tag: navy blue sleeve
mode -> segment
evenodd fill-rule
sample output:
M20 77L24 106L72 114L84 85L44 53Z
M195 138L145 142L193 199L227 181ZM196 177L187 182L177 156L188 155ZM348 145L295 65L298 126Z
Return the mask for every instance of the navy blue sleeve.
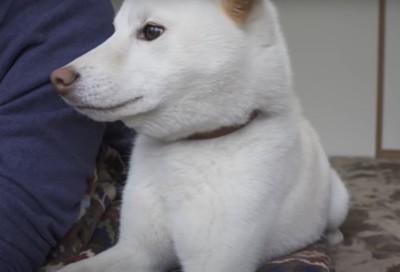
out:
M86 180L93 172L96 153L100 145L105 125L93 122L77 113L63 102L54 91L49 82L49 75L53 69L60 67L104 41L113 31L112 23L113 11L108 0L0 0L0 272L26 272L35 271L43 263L48 252L58 238L64 234L74 221L79 211L80 201L86 186Z

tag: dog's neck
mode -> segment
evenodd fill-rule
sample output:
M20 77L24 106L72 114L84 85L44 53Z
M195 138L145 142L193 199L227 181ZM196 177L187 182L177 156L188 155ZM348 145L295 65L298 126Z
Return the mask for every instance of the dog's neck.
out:
M231 134L245 127L251 123L259 114L259 111L256 110L252 112L252 113L249 117L248 121L246 123L242 124L223 127L220 128L209 132L196 133L189 136L184 139L187 140L207 140L217 138Z

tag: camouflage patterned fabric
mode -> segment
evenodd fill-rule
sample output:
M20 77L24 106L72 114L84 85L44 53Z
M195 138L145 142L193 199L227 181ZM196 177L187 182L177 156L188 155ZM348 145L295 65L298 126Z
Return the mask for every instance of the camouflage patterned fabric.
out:
M350 214L343 227L345 242L341 245L333 249L333 254L336 272L400 272L400 161L391 161L356 158L333 158L331 162L345 180L352 195L352 202ZM99 155L95 177L88 181L88 191L83 202L81 215L69 233L50 254L46 265L39 271L44 272L55 271L69 263L78 261L95 255L115 244L118 238L120 199L120 194L125 176L125 168L118 154L110 148L104 146ZM309 247L287 256L282 257L267 263L260 268L257 272L323 272L334 271L329 247L323 239Z
M343 244L335 248L333 255L337 272L400 272L400 160L377 160L365 158L333 158L332 163L346 183L351 195L351 207L349 215L342 229L344 233L345 239Z
M87 181L88 184L86 193L82 201L80 214L76 222L64 238L60 240L57 246L50 253L46 265L40 269L40 272L46 272L55 271L63 267L67 264L91 257L114 245L117 241L118 235L121 193L126 176L126 168L119 154L113 149L106 146L103 146L98 154L95 173L93 177Z

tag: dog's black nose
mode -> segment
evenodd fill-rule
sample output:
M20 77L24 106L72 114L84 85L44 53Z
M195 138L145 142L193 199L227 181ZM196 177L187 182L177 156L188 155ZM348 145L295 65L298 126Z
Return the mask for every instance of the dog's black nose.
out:
M78 72L76 72L72 66L68 66L56 70L52 72L50 77L51 81L55 88L58 93L62 96L64 96L68 94L73 88L74 84L79 77L80 76Z

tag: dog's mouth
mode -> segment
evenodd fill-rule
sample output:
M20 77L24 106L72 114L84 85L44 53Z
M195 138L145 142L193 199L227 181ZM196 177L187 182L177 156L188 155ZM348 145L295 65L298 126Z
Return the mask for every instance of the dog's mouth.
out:
M70 105L80 110L86 110L105 111L112 111L117 110L124 107L128 106L144 98L142 97L144 96L140 96L135 98L134 98L122 103L116 105L106 106L85 105L79 104L72 104Z

